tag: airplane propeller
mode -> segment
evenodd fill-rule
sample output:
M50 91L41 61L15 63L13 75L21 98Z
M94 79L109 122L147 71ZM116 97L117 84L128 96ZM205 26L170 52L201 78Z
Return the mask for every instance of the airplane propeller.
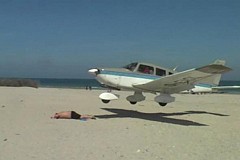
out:
M88 73L95 75L95 76L99 74L100 72L100 70L96 68L88 70Z

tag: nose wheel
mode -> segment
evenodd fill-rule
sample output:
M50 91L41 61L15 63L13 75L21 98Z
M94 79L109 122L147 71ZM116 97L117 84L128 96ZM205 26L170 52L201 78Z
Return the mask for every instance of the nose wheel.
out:
M102 99L102 102L105 103L105 104L110 102L110 100L106 100Z
M118 95L116 95L112 93L106 92L107 93L103 93L99 95L99 97L102 101L104 103L108 103L112 100L117 100L118 99Z

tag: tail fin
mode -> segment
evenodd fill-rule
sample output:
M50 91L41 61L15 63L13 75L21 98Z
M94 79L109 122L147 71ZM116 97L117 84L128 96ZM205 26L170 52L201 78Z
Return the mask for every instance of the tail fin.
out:
M222 74L217 74L215 75L214 75L205 79L202 81L201 82L201 83L205 83L213 85L217 85L215 86L219 85L219 84ZM225 63L225 60L217 60L212 64L225 65L226 61Z
M213 64L224 65L225 65L226 61L224 60L216 60L216 62L215 60Z

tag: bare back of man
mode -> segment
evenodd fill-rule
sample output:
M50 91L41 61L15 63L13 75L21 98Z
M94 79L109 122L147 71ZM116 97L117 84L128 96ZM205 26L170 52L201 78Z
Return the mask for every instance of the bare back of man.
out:
M56 119L78 119L82 120L80 119L84 120L93 119L97 119L92 115L83 115L79 114L74 111L64 111L56 113L55 112L54 116L50 117Z

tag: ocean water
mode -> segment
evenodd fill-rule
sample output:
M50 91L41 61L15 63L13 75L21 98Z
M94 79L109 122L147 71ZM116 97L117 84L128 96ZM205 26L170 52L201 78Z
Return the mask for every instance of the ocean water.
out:
M219 82L221 83L218 85L223 86L240 86L240 81L228 81L224 80Z
M100 89L101 87L99 82L94 79L56 79L42 78L38 78L36 79L32 79L34 80L38 83L39 87L59 88L75 88L86 89L86 87L90 87L93 89ZM219 85L222 86L240 86L240 81L221 81ZM226 90L227 94L228 93L240 94L240 89L236 90Z

